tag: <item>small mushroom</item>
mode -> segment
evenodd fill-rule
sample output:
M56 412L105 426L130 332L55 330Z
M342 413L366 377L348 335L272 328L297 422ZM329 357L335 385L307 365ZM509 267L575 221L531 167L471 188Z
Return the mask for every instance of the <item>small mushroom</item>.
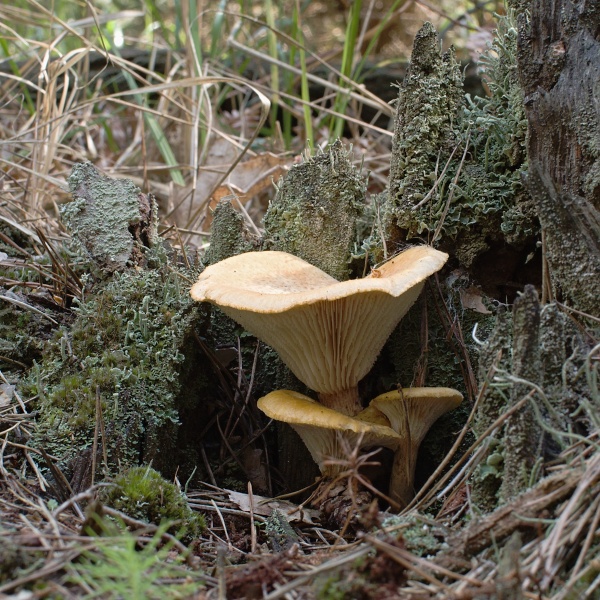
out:
M447 255L426 245L406 250L372 271L370 275L362 279L339 282L312 265L290 254L275 251L249 252L229 258L206 268L192 288L191 295L195 300L211 302L253 334L274 348L293 373L310 388L316 391L322 404L353 417L362 409L357 388L358 383L369 371L389 335L417 298L427 277L440 269L447 260Z
M373 406L371 404L357 414L355 418L369 423L390 427L390 423L389 419L379 410Z
M450 388L436 387L422 388L408 388L385 393L373 399L369 407L383 413L388 420L392 429L399 434L401 440L396 452L392 469L389 494L392 499L406 506L413 497L413 485L416 462L419 446L432 424L442 415L460 405L463 398L462 393Z
M359 443L361 448L374 447L385 447L395 450L400 442L400 437L389 427L370 423L348 416L326 407L302 394L287 390L279 390L270 393L258 400L257 406L267 416L275 420L287 423L299 434L324 477L334 477L343 467L343 463L337 464L335 459L343 459L347 458L343 440L347 442L346 446L354 447Z

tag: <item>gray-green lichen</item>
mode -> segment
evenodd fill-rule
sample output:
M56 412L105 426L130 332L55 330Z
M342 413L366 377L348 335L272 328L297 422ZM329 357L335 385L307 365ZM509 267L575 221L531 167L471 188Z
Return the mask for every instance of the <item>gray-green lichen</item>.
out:
M451 49L442 54L436 32L431 24L426 24L417 35L408 73L399 90L390 173L389 200L386 210L386 228L393 239L421 237L431 241L435 235L446 246L451 239L453 252L462 264L469 267L490 247L490 242L506 241L517 246L537 231L537 223L532 203L522 184L522 177L527 168L525 151L527 124L524 112L522 93L516 74L516 30L510 16L501 19L492 46L481 58L480 67L490 93L486 98L464 96L460 68Z
M184 381L194 379L197 387L203 376L202 362L197 361L191 375L188 363L199 360L192 334L197 318L197 307L188 295L188 282L195 275L169 264L163 252L158 248L146 250L147 268L114 273L110 279L100 284L75 308L76 318L69 328L61 327L47 344L42 361L31 370L26 391L39 396L38 423L35 443L59 458L69 473L73 474L82 458L86 457L85 468L89 467L95 424L101 418L105 434L99 441L99 448L106 452L108 465L103 465L103 451L97 455L98 472L106 474L144 460L169 470L178 459L175 454L181 411L190 410L198 396L182 393ZM90 472L81 474L81 485L89 484Z
M135 242L139 241L146 246L152 245L156 240L156 208L153 198L145 195L128 179L118 180L110 178L98 171L90 162L75 164L68 179L69 189L73 197L72 201L62 207L61 217L73 236L89 254L102 271L111 272L123 269L132 258ZM141 223L144 231L134 231Z
M407 550L417 556L424 557L430 557L435 555L440 551L448 547L443 540L445 536L443 529L432 520L414 512L409 515L392 515L385 518L382 523L382 528L394 528L398 533L405 545Z
M291 168L287 175L278 183L278 190L264 218L265 232L264 244L266 249L278 250L293 254L316 266L338 280L349 279L349 260L357 238L356 223L363 211L368 176L352 166L349 154L338 140L325 150Z
M266 519L265 528L270 544L274 552L282 552L289 549L300 541L298 535L289 523L286 517L279 510L273 510L272 514Z

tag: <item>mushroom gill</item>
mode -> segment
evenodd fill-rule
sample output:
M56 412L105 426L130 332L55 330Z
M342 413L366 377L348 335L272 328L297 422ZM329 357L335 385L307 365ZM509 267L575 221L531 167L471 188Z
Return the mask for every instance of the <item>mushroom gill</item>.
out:
M414 475L419 446L430 428L439 417L460 405L463 398L462 394L455 389L440 387L400 389L377 396L370 403L369 408L378 410L387 417L391 428L399 435L400 441L396 451L391 475L389 495L394 500L405 506L409 503L413 496Z
M190 291L193 299L212 303L254 335L275 349L283 361L300 380L318 393L321 404L353 417L362 410L357 387L359 382L370 370L389 335L417 298L427 277L440 269L448 258L446 254L427 246L417 246L404 251L374 270L366 278L339 282L312 265L290 254L273 251L243 253L207 267Z

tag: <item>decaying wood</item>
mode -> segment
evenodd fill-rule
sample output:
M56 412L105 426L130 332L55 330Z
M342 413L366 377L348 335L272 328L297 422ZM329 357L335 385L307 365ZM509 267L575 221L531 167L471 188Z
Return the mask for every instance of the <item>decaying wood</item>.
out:
M489 547L494 543L499 543L518 529L532 526L531 519L538 518L548 510L569 496L580 482L584 470L578 469L570 469L552 475L542 480L533 488L483 518L475 520L467 527L449 536L447 542L450 549L441 555L438 562L451 569L459 569L469 565L467 561L473 556Z
M557 291L571 300L578 309L594 314L598 314L600 293L600 137L600 114L597 107L598 82L600 78L600 13L595 2L556 1L534 0L530 5L530 16L520 14L518 64L520 79L524 92L529 131L528 147L529 161L528 187L536 203L538 214L545 236L547 255L553 284Z
M507 420L504 441L504 472L500 495L505 499L510 500L526 489L529 484L534 465L541 453L541 426L536 421L535 414L531 403L527 403L521 409ZM523 294L515 300L513 314L513 349L512 354L513 374L520 379L537 384L540 378L540 352L539 341L540 307L535 287L527 285ZM512 406L530 391L530 386L523 383L515 383L511 388L510 399Z

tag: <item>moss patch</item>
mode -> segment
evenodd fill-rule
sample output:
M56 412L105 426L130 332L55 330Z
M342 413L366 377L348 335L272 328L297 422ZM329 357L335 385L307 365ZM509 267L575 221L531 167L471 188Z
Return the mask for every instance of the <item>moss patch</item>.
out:
M191 510L185 497L176 485L166 480L156 471L149 467L141 466L129 469L116 477L112 486L108 487L102 496L102 500L110 506L135 519L158 525L165 521L175 521L173 528L189 539L197 538L207 527L203 516Z

